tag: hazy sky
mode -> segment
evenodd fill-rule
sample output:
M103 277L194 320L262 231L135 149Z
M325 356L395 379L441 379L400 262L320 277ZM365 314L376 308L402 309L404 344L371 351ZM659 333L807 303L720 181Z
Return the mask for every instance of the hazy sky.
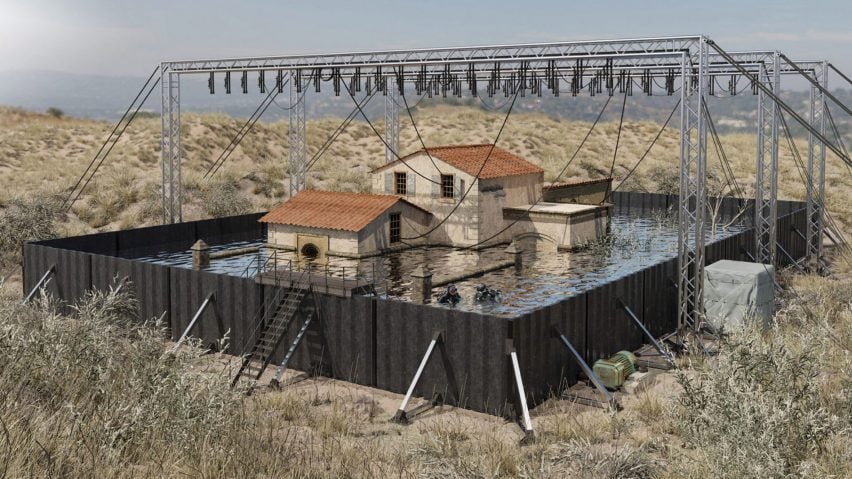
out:
M398 1L376 0L331 1L301 1L215 0L200 2L168 0L0 0L0 70L51 70L112 75L146 75L159 60L270 54L311 53L399 48L696 34L707 34L727 50L778 49L797 59L827 59L848 73L852 68L852 0L793 0L623 1L515 1L493 0L476 2L463 0Z

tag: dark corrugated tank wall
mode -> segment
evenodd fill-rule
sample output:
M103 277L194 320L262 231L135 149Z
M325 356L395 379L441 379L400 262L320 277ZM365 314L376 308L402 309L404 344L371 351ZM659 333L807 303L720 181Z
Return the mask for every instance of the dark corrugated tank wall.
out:
M318 344L302 345L289 366L307 371L322 363L333 377L404 394L432 337L442 331L445 345L436 350L415 392L427 398L438 392L449 403L497 415L517 399L507 353L515 348L530 401L544 398L576 380L578 367L553 334L554 329L564 333L590 363L622 349L635 349L644 339L614 299L620 298L653 333L660 335L676 327L677 296L676 291L677 259L670 259L519 317L509 318L456 311L393 300L364 297L343 298L319 294L314 296L321 321L312 323L313 338L320 338ZM193 335L211 344L229 330L231 353L240 354L251 342L251 335L269 313L276 289L256 284L253 280L136 261L124 258L163 251L185 250L200 237L211 244L262 239L263 231L258 214L31 243L24 246L24 290L29 291L51 264L56 266L56 274L47 289L66 303L73 303L91 288L106 289L117 277L129 277L140 301L140 320L162 317L176 340L206 297L213 292L215 301L204 313ZM779 202L778 241L796 259L804 254L804 242L792 229L805 230L803 203ZM653 194L615 193L612 198L617 211L648 214L655 209L677 207L677 197ZM752 229L706 246L707 264L722 259L745 260L742 250L754 251ZM272 360L278 364L298 328L294 326ZM735 214L742 205L736 201L725 201L722 214ZM788 263L779 250L779 264Z

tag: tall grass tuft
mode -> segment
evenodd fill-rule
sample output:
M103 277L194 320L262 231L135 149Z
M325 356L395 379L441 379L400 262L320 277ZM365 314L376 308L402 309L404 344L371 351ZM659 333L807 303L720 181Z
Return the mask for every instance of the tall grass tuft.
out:
M692 372L679 372L677 378L684 391L674 412L680 435L688 445L700 451L716 477L789 477L807 457L816 455L823 446L823 441L836 425L836 418L829 413L820 399L819 390L820 365L811 350L791 348L776 336L750 327L733 332L724 344L717 359Z
M0 260L0 267L5 268L20 264L22 247L23 243L30 240L41 240L54 238L57 234L56 223L61 214L61 201L58 195L41 195L23 199L13 199L4 205L0 205Z

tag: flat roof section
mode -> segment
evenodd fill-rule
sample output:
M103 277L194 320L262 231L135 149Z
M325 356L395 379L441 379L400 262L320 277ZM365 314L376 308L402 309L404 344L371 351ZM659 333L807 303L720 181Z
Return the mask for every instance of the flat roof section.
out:
M541 202L534 205L524 205L504 208L505 211L539 213L551 214L563 216L572 216L581 213L589 212L609 207L611 205L587 205L572 203Z

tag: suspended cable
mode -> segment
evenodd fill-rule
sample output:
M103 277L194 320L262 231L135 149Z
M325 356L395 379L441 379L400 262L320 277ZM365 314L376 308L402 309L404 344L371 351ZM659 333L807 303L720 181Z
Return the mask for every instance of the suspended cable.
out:
M583 139L575 151L554 179L554 183L559 181L581 150L599 122L603 115L612 97L608 96L606 101ZM502 234L519 222L520 218L514 220L493 235L472 245L466 246L458 249L463 250L472 249L488 242ZM542 193L535 202L527 208L526 213L528 213L545 198Z
M779 57L792 67L801 75L806 78L809 82L835 103L849 115L852 116L852 111L829 91L825 88L817 81L809 75L804 70L791 60L785 54L780 54Z
M136 95L114 127L111 132L89 164L70 191L68 195L63 202L62 207L70 209L71 206L76 199L76 197L73 202L71 199L75 192L91 169L106 146L116 133L122 123L125 119L135 103L146 89L151 81L159 70L159 65L153 69L151 74ZM132 120L132 118L124 126L115 141L117 141ZM136 108L137 112L145 100ZM152 93L149 91L145 98Z
M848 151L846 146L840 134L836 124L830 111L830 110L825 102L823 103L825 114L828 119L833 131L835 138L840 146L844 152L848 155ZM849 164L844 163L848 172L852 175L852 169Z
M231 139L229 143L219 156L210 166L203 177L204 179L208 179L216 174L224 163L228 160L233 151L235 151L244 137L246 136L269 107L277 96L282 91L283 85L289 84L290 78L283 81L282 88L275 88L271 90L248 119Z
M852 86L852 79L851 79L832 64L828 62L828 67L834 71L839 75L848 83Z
M777 111L780 119L782 127L795 163L801 180L805 183L807 189L813 194L816 190L813 179L808 173L803 161L800 153L794 142L787 122L782 111ZM836 223L827 208L823 197L819 196L818 198L823 210L824 217L829 224L830 228L835 230L836 234L842 239L842 231ZM849 259L844 256L844 259Z
M747 78L752 82L754 88L762 91L773 100L810 133L820 140L824 144L842 159L846 164L852 164L852 160L837 147L805 120L788 105L784 102L768 87L757 79L754 75L749 72L726 52L717 45L713 40L707 39L707 44L715 50L732 66L741 72Z
M523 86L517 86L515 90L513 98L502 124L485 158L479 168L473 180L464 192L459 200L445 217L425 233L419 234L413 237L401 238L402 240L409 241L418 239L432 233L450 218L465 200L469 193L476 184L483 170L487 164L504 130L520 92Z
M485 109L489 111L495 111L502 110L511 100L510 98L503 102L503 104L498 107L499 106L489 106L484 100L481 96L477 96L477 97L482 104Z
M621 181L607 196L607 198L625 183L636 170L638 167L647 156L655 145L668 125L674 114L680 105L681 101L679 98L673 109L668 116L661 128L653 139L651 143L637 162L628 173Z
M426 146L415 121L411 109L408 105L406 97L403 90L401 96L406 108L407 114L412 124L413 128L424 151L435 169L439 174L441 173L440 169Z
M309 171L319 160L325 152L329 149L331 144L339 137L351 123L358 112L358 107L356 106L338 126L335 130L306 164L306 171ZM376 90L368 91L365 97L361 102L362 107L367 105L378 92Z
M73 199L64 206L66 213L69 212L74 203L78 200L99 169L108 157L110 153L121 137L138 113L141 108L157 86L156 81L148 91L142 100L137 106L129 118L103 155Z
M439 183L425 176L411 166L392 148L378 131L355 99L354 96L348 87L346 89L356 106L359 112L374 133L382 142L385 146L393 155L397 160L401 161L404 166L405 166L418 176L434 184Z
M728 181L728 186L732 188L741 199L745 199L746 196L743 189L737 181L729 160L721 142L721 138L717 130L713 119L709 109L705 103L703 103L703 110L708 122L709 129L722 167L723 173L726 177L726 181Z

